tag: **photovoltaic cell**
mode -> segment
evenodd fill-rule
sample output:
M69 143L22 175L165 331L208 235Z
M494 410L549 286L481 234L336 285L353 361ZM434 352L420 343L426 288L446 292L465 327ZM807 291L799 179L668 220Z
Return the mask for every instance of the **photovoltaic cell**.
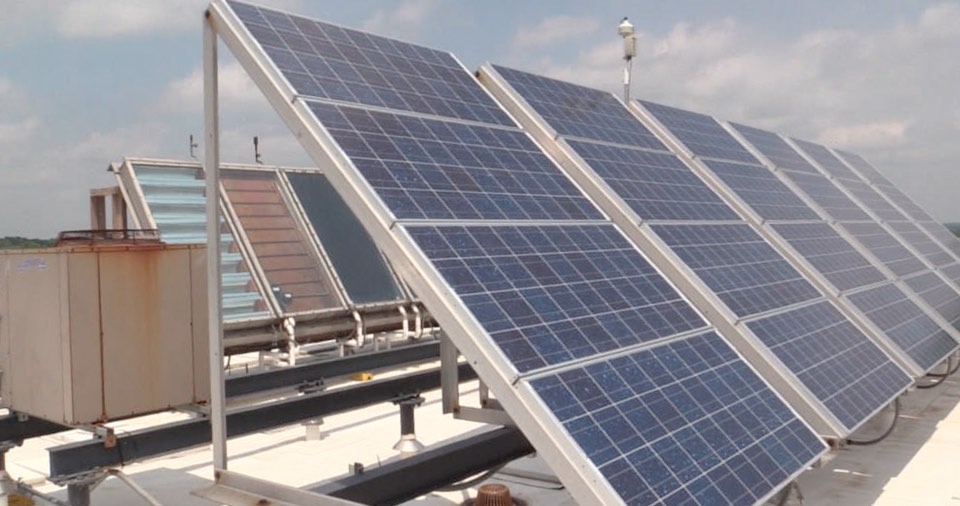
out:
M789 188L764 166L751 165L715 160L703 160L706 166L764 220L816 220L820 217Z
M913 247L918 251L934 265L939 266L947 265L954 262L953 257L936 242L917 226L908 222L891 222L887 224L908 244Z
M805 259L839 290L844 291L877 283L886 280L885 276L877 269L851 244L826 223L787 223L785 224L773 224L772 228L796 250Z
M898 206L914 220L919 221L934 221L932 217L921 208L909 197L897 188L892 186L882 186L877 188L886 195Z
M643 258L611 224L586 226L410 227L409 233L519 372L525 372L672 335L707 325L693 309Z
M819 171L778 135L769 131L734 123L730 124L750 143L777 167L781 169L819 175Z
M849 295L848 299L888 336L898 346L925 371L932 369L960 346L955 340L893 284L888 284L882 286L866 290Z
M645 108L679 140L684 143L693 154L700 157L757 164L760 162L734 138L715 120L710 116L645 101L639 101Z
M642 220L735 220L739 217L731 208L675 155L574 140L568 140L569 144L590 166L631 208Z
M724 341L715 334L708 333L532 381L532 387L627 504L754 504L821 453L823 443L811 434Z
M956 263L949 265L942 268L941 269L944 274L956 284L960 284L960 263Z
M682 224L651 225L654 231L703 281L735 314L742 317L756 314L820 297L819 292L775 250L747 224L688 225Z
M831 175L836 178L856 181L860 180L859 176L836 157L824 146L812 142L795 139L792 139L801 149Z
M308 19L237 2L227 2L263 50L277 66L297 93L304 96L504 125L513 125L512 121L478 84L449 53Z
M882 175L879 171L860 156L854 153L839 150L835 150L836 154L850 165L865 179L875 185L888 186L893 186L889 179Z
M834 220L847 221L871 221L870 216L855 202L838 188L828 179L822 175L789 171L782 171L783 175L794 183L811 199L815 202Z
M656 137L633 116L625 106L610 93L500 66L494 65L495 69L549 124L559 135L664 151L668 150Z
M845 180L837 180L838 183L849 191L868 209L876 214L881 220L888 221L903 221L908 219L882 196L867 184L861 181Z
M797 377L846 427L851 429L869 417L910 384L911 380L877 345L861 332L829 302L823 301L746 323L749 327Z
M960 300L954 289L933 272L929 272L904 279L904 282L932 308L953 326L960 331Z
M949 250L956 256L960 256L960 239L941 223L932 221L918 223L920 227L927 231L939 244Z
M311 102L309 107L350 158L398 219L548 219L552 220L601 219L601 213L539 149L528 136L519 130L460 123L361 109L326 103Z
M875 223L840 223L841 227L852 235L892 271L900 276L904 276L925 270L926 268L922 261L906 248L895 238L879 225Z

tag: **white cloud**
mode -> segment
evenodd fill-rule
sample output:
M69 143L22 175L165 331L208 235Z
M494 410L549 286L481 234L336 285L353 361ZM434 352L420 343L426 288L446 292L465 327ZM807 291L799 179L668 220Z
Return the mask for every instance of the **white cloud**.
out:
M898 121L883 121L877 122L829 127L821 132L817 140L828 145L842 146L853 149L858 148L868 149L893 146L901 144L904 140L908 125Z
M519 30L515 35L513 41L513 46L518 49L525 49L549 46L558 42L594 33L599 28L599 22L595 19L561 15L545 18L535 26Z
M73 0L68 2L59 9L57 28L60 34L69 38L102 38L149 33L165 30L177 31L201 25L201 14L206 3L204 0L175 0L153 1L121 0Z
M221 65L218 75L219 83L219 97L222 108L240 107L244 108L256 104L264 104L265 100L262 94L239 63L234 60ZM157 106L157 111L168 113L193 112L202 110L203 104L203 73L202 68L198 67L189 74L168 84L162 93Z
M210 0L67 0L62 3L51 3L48 14L55 20L57 31L63 36L69 38L107 38L123 36L140 36L162 32L199 31L204 10L209 4ZM290 10L300 5L300 0L271 0L256 2L275 8Z
M423 24L430 16L438 4L437 0L403 0L396 8L388 10L382 9L378 10L362 24L363 29L372 32L397 37L413 38L418 34Z
M0 145L9 144L21 143L32 137L39 127L41 122L38 117L30 117L20 121L10 122L0 122Z

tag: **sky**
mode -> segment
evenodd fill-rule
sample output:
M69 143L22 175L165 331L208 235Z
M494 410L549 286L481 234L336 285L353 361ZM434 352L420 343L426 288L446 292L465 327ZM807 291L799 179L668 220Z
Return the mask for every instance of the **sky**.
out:
M804 0L765 1L559 0L547 2L431 0L261 0L264 5L453 52L469 70L490 61L620 93L622 43L615 29L625 15L637 28L639 54L635 62L632 96L676 106L859 152L940 220L960 222L960 2ZM51 237L61 230L89 228L88 189L116 184L106 167L126 156L188 159L188 136L202 137L201 19L206 0L0 0L4 13L0 18L0 235ZM259 135L265 164L310 165L302 149L225 48L221 52L221 102L222 160L236 162L253 161L252 136Z

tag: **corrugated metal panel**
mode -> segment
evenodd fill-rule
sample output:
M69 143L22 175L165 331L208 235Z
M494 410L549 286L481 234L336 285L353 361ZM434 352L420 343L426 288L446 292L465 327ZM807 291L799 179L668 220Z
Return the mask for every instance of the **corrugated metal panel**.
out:
M134 173L162 238L166 242L172 244L206 243L205 198L204 194L205 182L199 169L143 165L133 165ZM270 316L266 302L257 289L233 236L227 227L223 225L221 238L222 252L221 258L223 287L223 312L225 321L236 321Z

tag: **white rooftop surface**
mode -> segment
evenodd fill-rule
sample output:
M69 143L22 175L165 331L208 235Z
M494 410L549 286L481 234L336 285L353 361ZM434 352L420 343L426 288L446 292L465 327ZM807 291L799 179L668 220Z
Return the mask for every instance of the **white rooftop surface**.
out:
M903 399L898 425L890 437L874 446L855 446L839 449L825 466L807 472L798 480L805 505L835 505L960 506L960 474L957 470L960 448L960 374L936 388L913 391ZM285 427L229 441L230 470L299 488L345 474L349 464L359 462L370 468L397 455L392 448L399 438L398 407L388 404L379 405L323 419L321 441L307 441L303 425ZM209 445L126 466L122 470L165 505L203 506L213 504L190 494L212 483L211 450ZM86 433L72 432L34 439L9 453L6 464L11 475L65 500L65 490L44 480L48 467L46 447L89 438ZM556 481L520 479L511 473L516 470L550 474L540 459L524 458L507 466L489 481L510 485L513 495L531 505L572 505L576 503ZM418 440L429 445L482 429L481 425L454 419L441 413L439 391L425 393L426 402L416 410ZM93 504L105 506L143 504L142 500L121 481L111 477L93 491ZM435 493L407 503L426 506L459 504L475 495L475 489ZM162 421L170 421L185 415L166 414L116 424L117 433ZM861 431L856 437L867 440L882 432L892 416L891 409ZM475 393L476 382L464 385L461 391ZM787 504L801 504L794 496Z

